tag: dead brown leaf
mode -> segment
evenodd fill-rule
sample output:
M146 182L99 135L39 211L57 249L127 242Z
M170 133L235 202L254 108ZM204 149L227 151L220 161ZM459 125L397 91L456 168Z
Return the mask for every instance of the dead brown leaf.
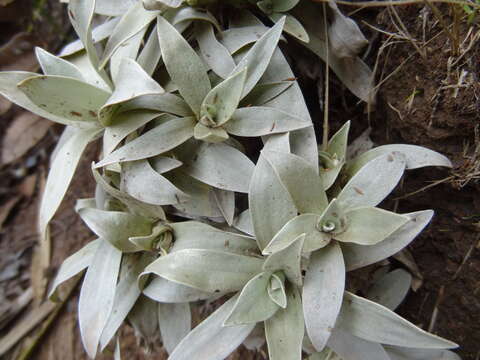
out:
M5 222L8 217L8 216L21 197L22 196L15 196L9 200L4 204L0 208L0 231L2 230L4 222Z
M2 146L2 151L1 164L5 165L16 160L26 153L31 148L35 145L44 137L48 130L52 125L54 124L48 121L28 112L23 112L13 120L5 135Z
M5 98L0 96L0 115L2 115L6 113L11 107L12 103L8 100Z
M33 292L31 288L29 288L16 298L12 301L6 301L4 300L0 306L1 311L0 312L0 329L2 329L16 316L29 304L33 297Z
M34 51L34 41L32 35L24 32L22 32L15 35L4 45L0 47L0 70L5 71L9 70L22 71L35 71L38 69L38 65Z
M0 340L0 356L6 353L13 346L47 317L53 310L62 304L57 304L47 301L37 308L32 310L20 321L16 325L9 333Z
M34 295L34 299L37 304L41 302L45 294L48 283L47 273L50 263L50 241L39 241L39 243L34 247L31 265L30 267L31 271L31 285L33 289Z
M23 181L18 187L18 189L19 193L23 195L27 199L32 197L35 191L38 176L35 172L34 174L27 176Z
M47 272L50 267L51 253L52 251L51 246L50 227L47 227L47 231L43 240L39 239L33 253L31 267L31 282L34 292L34 299L37 304L42 300L47 288L48 283ZM43 195L46 181L45 171L41 170L40 174L39 193Z

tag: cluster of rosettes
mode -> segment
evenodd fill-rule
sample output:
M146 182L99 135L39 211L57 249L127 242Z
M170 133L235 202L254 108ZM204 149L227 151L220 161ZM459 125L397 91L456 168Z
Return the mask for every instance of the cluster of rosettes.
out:
M23 72L0 72L0 93L18 105L66 127L52 156L51 168L40 210L40 232L47 237L49 224L63 199L85 147L98 138L102 143L101 159L91 165L97 187L94 198L78 200L76 211L98 238L65 260L52 287L51 298L55 298L61 284L86 269L79 302L79 321L83 345L92 358L110 345L126 319L149 346L160 338L172 360L223 360L241 344L258 349L266 342L271 360L301 360L304 353L312 359L374 360L456 358L448 349L457 345L424 331L393 313L411 285L407 272L398 269L381 277L366 297L357 296L347 285L346 272L386 259L408 245L429 222L434 212L429 210L400 215L377 207L399 182L405 170L428 166L452 166L446 157L414 145L389 145L375 148L352 158L347 153L349 122L320 147L299 86L279 46L283 31L324 59L326 46L331 48L329 64L346 86L363 100L370 101L370 72L355 55L365 40L352 20L343 16L333 2L326 6L289 0L233 1L223 4L207 0L70 0L67 11L80 40L66 46L59 57L37 48L37 55L43 74ZM221 306L191 330L191 304L204 301ZM106 20L92 30L92 18L106 14ZM317 19L329 16L330 22L314 26ZM260 19L273 21L273 27L266 26ZM241 6L233 11L227 5ZM388 284L396 284L392 293Z

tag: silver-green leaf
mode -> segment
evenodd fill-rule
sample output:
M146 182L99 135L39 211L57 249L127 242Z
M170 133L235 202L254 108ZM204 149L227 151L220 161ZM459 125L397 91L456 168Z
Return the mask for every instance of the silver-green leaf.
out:
M382 346L383 345L373 342L367 341L352 335L345 331L334 329L328 341L327 345L339 355L341 359L348 360L391 360Z
M101 67L104 67L115 51L127 40L145 28L157 17L158 13L157 11L147 11L142 4L140 0L132 6L123 15L115 27L108 39L101 61Z
M286 223L275 235L271 241L263 250L263 254L266 255L274 253L282 250L289 246L300 234L305 234L304 252L310 252L324 247L330 243L331 235L323 232L317 227L321 218L318 214L303 214L298 216L297 216Z
M108 155L101 161L94 166L97 168L119 162L132 161L144 159L156 156L171 150L186 141L193 136L193 129L195 122L194 117L187 117L183 118L176 118L161 124L150 130Z
M191 312L189 303L158 303L158 314L160 331L163 345L168 353L172 353L177 345L181 342L181 340L187 336L191 329Z
M160 258L148 266L144 271L143 275L151 273L169 280L204 291L215 293L227 292L239 290L254 276L260 272L263 261L259 258L241 255L215 250L191 249L184 249Z
M373 159L363 166L348 182L343 188L337 198L345 210L359 208L357 207L376 206L396 187L404 172L406 163L405 158L401 153L395 152L391 152L382 155Z
M417 327L413 324L402 318L390 310L378 304L345 291L343 306L337 321L337 327L365 340L390 345L431 349L446 349L459 347L458 345L452 342L427 332Z
M282 32L285 21L285 19L281 19L277 24L267 31L252 47L237 65L231 73L235 73L247 67L247 73L245 85L242 98L246 96L250 92L260 79L265 71L276 48Z
M227 78L212 89L206 96L202 103L200 113L200 122L207 126L217 127L222 125L229 121L238 106L244 86L246 77L247 70L246 68L236 73L235 73Z
M98 134L99 129L87 130L75 129L60 147L55 157L53 158L44 191L41 201L39 213L39 228L42 239L46 235L47 227L60 205L73 177L80 158L88 143Z
M239 108L234 112L231 119L223 127L230 133L237 136L248 137L264 136L307 128L312 126L311 122L300 118L286 112L269 107L257 106Z
M395 254L408 245L423 229L430 221L433 215L433 210L426 210L417 212L405 214L410 220L400 228L380 243L370 246L359 245L352 243L342 243L341 245L345 260L347 271L349 271L363 267L385 259Z
M49 292L48 298L53 301L59 300L57 296L56 291L61 284L70 279L85 269L90 265L98 247L100 240L97 239L88 243L83 247L79 250L65 259L60 267L53 283Z
M123 252L132 252L139 251L139 248L129 241L129 237L136 236L142 236L149 235L152 230L152 221L145 217L124 212L112 211L108 211L91 208L83 208L78 211L82 219L95 234L100 237L109 242L118 249Z
M295 155L276 151L267 151L263 150L262 154L271 165L279 179L290 194L296 206L297 210L301 213L311 213L322 214L328 204L327 196L324 191L324 187L321 179L316 172L316 168L300 157Z
M183 339L170 356L168 360L189 360L193 359L200 360L223 360L240 345L251 332L255 326L254 324L226 327L222 324L231 311L236 301L237 297L233 297L225 303L195 328Z
M272 240L277 232L291 219L297 215L297 210L291 197L277 177L272 167L263 155L260 156L252 176L249 192L249 201L250 211L253 227L259 248L263 250Z
M158 302L167 303L180 303L193 302L207 299L218 294L214 294L196 289L174 282L159 277L155 277L143 291L143 294L152 299Z
M73 78L53 75L49 76L43 75L27 78L16 86L37 106L58 117L67 119L73 122L90 122L95 125L98 120L98 112L105 103L110 95L108 92L84 82Z
M182 222L174 223L169 224L173 231L175 241L171 251L174 252L186 249L195 249L216 250L234 253L241 255L245 255L256 250L256 243L253 238L233 233L220 230L212 226L196 221L186 221Z
M303 299L303 311L305 315L305 321L307 332L312 343L317 351L322 351L327 343L333 329L342 305L342 301L345 284L345 267L341 249L337 243L331 243L329 246L313 253L310 259L310 263L305 278L302 297Z
M173 81L178 87L181 94L196 115L200 114L200 107L205 97L211 89L210 81L202 61L180 33L160 15L157 19L157 25L158 33L163 59L169 74Z
M236 302L231 312L226 319L223 326L234 326L250 324L254 324L269 319L280 307L270 299L267 289L270 280L271 272L262 272L250 280L244 287L240 293Z
M406 169L415 169L428 166L452 167L452 163L448 158L441 154L432 150L420 146L405 144L390 144L388 145L378 146L358 156L348 163L347 173L352 176L367 163L373 159L386 153L389 153L394 151L404 154L406 161Z
M100 243L91 264L88 269L81 289L78 308L79 314L79 323L81 338L85 349L87 353L91 358L95 358L102 333L106 325L113 306L117 280L122 254L119 250L114 247L106 240L100 239Z
M184 160L182 156L179 157L184 163L183 169L186 173L194 178L219 189L238 192L247 193L250 182L254 169L254 164L248 157L238 150L223 143L211 144L205 143L200 145L196 152L188 155L192 158Z
M268 256L262 268L266 271L270 271L274 272L279 271L283 271L288 280L297 286L301 286L303 281L302 280L301 266L302 252L305 239L305 234L301 234L287 247Z
M269 353L270 360L280 360L284 359L295 360L301 360L302 350L302 344L304 336L304 320L302 308L302 303L300 294L298 290L294 285L287 289L287 306L285 310L281 308L269 319L265 323L265 331Z
M77 79L81 81L85 80L80 70L73 64L65 60L54 55L43 49L36 47L35 50L36 56L44 74L47 75L55 75L68 77Z
M188 195L183 192L162 175L155 171L147 160L141 160L123 163L122 168L121 189L134 198L143 202L154 205L168 205L180 203L189 199Z
M345 213L346 221L347 225L346 230L338 234L332 236L337 240L343 242L351 242L363 245L374 245L384 240L393 233L408 222L409 217L378 208L372 207L365 207L352 210Z
M412 275L403 269L399 268L388 273L376 280L366 294L366 298L386 307L391 310L395 310L399 306L406 296L412 284Z

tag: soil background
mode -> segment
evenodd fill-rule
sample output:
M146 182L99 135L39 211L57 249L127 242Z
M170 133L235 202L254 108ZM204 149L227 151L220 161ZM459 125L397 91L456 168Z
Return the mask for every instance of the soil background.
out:
M452 170L432 168L409 171L396 191L384 207L404 212L433 209L436 214L432 222L402 255L389 260L392 267L404 267L415 275L415 286L399 309L400 314L421 327L460 344L458 352L465 360L480 360L480 81L480 28L475 19L468 24L465 12L446 5L436 5L442 15L441 21L426 5L409 5L392 9L345 7L341 8L356 20L370 42L363 55L364 59L375 72L378 89L376 104L370 108L360 102L332 75L330 87L330 119L333 132L347 120L352 120L351 140L371 127L371 138L375 144L402 143L422 145L447 155L455 163ZM80 164L69 192L52 225L52 258L48 268L40 268L36 261L43 251L37 247L36 215L49 157L62 130L60 126L40 125L46 122L33 117L2 99L0 103L0 154L4 163L0 165L0 338L5 337L26 317L39 311L39 304L33 299L39 276L51 280L63 259L93 238L73 211L75 200L93 194L94 184L90 172L90 163L98 154L98 147L93 143ZM55 53L72 35L63 6L52 0L0 0L0 70L37 70L32 48L37 44ZM78 288L73 293L30 353L32 359L85 359L76 323ZM287 54L295 52L295 60L291 64L301 84L317 128L321 128L323 110L317 84L322 80L322 71L311 71L325 65L292 44L284 47ZM147 352L138 344L131 327L125 326L122 341L122 355L124 359L167 359L160 342ZM17 359L34 340L38 329L27 335L6 355L5 359ZM9 131L17 131L17 142L28 144L22 154L6 155L11 149L7 139ZM228 359L264 359L265 351L249 352L242 347ZM350 274L368 281L372 272ZM447 24L449 37L442 24Z

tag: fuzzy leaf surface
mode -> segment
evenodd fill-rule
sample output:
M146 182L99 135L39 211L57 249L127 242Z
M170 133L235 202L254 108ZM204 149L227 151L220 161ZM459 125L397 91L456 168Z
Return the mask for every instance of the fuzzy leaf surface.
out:
M238 150L223 143L213 144L203 143L195 153L190 154L193 158L184 161L184 171L194 178L214 187L225 190L247 193L250 182L254 169L254 164L248 157ZM181 161L184 158L180 157Z
M458 345L452 342L422 330L385 307L351 293L345 292L343 305L337 323L337 327L353 335L361 338L365 340L390 345L414 347L429 349L446 349L459 347Z
M196 115L199 114L201 105L204 99L211 89L210 81L206 72L202 61L180 33L160 15L157 19L157 25L158 33L162 54L167 70L173 81L178 87L180 93Z
M63 59L56 56L41 48L37 47L35 49L36 56L42 70L45 75L55 75L73 78L84 81L83 75L79 69L73 64Z
M152 230L152 221L145 217L124 212L108 211L91 208L83 208L78 211L81 218L93 232L104 240L110 243L122 252L132 252L139 251L139 248L129 241L129 237L136 236L149 235Z
M367 163L373 159L386 153L393 152L398 152L403 154L406 159L406 169L415 169L428 166L452 167L451 161L443 155L439 153L423 147L415 145L403 144L390 144L388 145L378 146L358 156L349 163L347 168L347 172L349 175L353 175Z
M176 118L166 122L148 131L132 141L121 147L105 157L105 158L94 166L97 168L108 165L119 162L131 161L144 159L162 154L174 148L183 143L193 136L193 127L195 123L193 116L192 117Z
M391 360L381 344L370 342L354 336L345 331L334 329L328 341L327 345L339 355L342 359L349 360Z
M48 224L53 217L61 203L66 193L72 179L81 156L89 142L98 134L99 130L95 129L84 129L86 130L76 129L70 137L62 144L52 162L41 201L39 213L39 225L41 237L44 237L46 233Z
M130 134L156 118L163 115L157 111L147 110L139 110L137 111L132 111L116 115L114 123L110 124L105 130L103 138L103 150L104 154L109 154Z
M220 307L206 319L196 327L183 339L170 356L169 360L189 360L193 359L202 360L223 360L239 346L251 332L255 326L254 324L226 327L223 326L223 322L231 311L236 301L237 296L230 299Z
M85 349L87 353L91 358L95 358L102 333L106 325L112 309L115 296L116 284L122 256L122 253L106 240L100 239L100 243L91 264L88 269L81 289L78 307L79 315L79 323L81 338Z
M108 92L84 82L76 79L60 76L53 75L49 76L41 75L26 79L17 85L20 90L37 106L58 117L67 119L74 122L90 122L95 125L98 120L98 111L105 103L110 95Z
M412 277L410 273L402 269L396 269L384 275L373 284L366 294L368 299L386 307L387 308L393 311L400 305L405 298L411 286L412 281Z
M306 128L312 126L311 122L302 119L296 116L283 111L268 107L254 106L237 109L234 113L231 119L224 127L230 133L237 136L250 137L262 136L291 131Z
M280 276L279 273L275 273L271 276L269 285L267 289L270 299L283 309L285 309L287 305L287 298L285 286L285 276Z
M196 38L198 42L201 53L206 62L213 71L219 76L226 79L228 76L236 66L234 61L227 48L218 41L214 33L213 25L203 22L199 22L195 24L196 34Z
M421 349L415 348L415 349L403 347L391 346L385 346L385 350L386 350L390 360L429 360L433 359L452 360L461 360L460 356L455 353L451 351L446 350L428 349Z
M145 253L141 254L132 254L124 255L122 262L122 270L115 291L115 296L111 313L103 331L100 342L102 352L118 330L137 300L141 294L141 289L139 288L137 279L143 270L153 259L153 255L149 253Z
M333 160L332 164L327 164L327 167L320 167L320 173L326 190L330 188L333 184L337 178L344 165L346 160L347 148L348 137L350 125L350 121L346 122L340 130L332 136L328 143L327 152Z
M283 28L285 20L281 19L277 24L270 29L259 39L255 43L245 56L240 61L232 72L233 74L246 68L247 70L246 80L242 98L246 96L253 88L261 78L267 67L280 38Z
M345 210L350 209L354 209L359 207L376 206L394 189L400 180L405 169L405 157L399 153L391 152L377 157L366 164L353 176L343 188L337 198Z
M287 191L289 192L296 206L297 210L301 213L311 213L322 214L328 204L327 196L324 191L324 187L321 179L316 172L316 168L300 157L295 155L276 151L264 151L262 153L270 164Z
M194 302L207 299L217 294L214 294L196 289L174 282L156 276L143 291L143 294L152 299L158 302L165 303L179 303Z
M159 326L163 345L169 354L173 352L175 348L181 341L181 340L187 336L191 329L191 312L189 303L159 303L158 308Z
M302 255L302 251L305 239L305 234L301 234L287 247L268 256L262 268L266 271L283 271L290 282L298 286L302 285L301 261Z
M104 67L110 58L114 53L123 43L148 26L157 16L159 12L153 11L148 11L143 7L142 2L138 2L131 7L122 16L109 37L101 60L101 67Z
M262 154L261 154L254 171L251 181L249 191L249 203L252 222L259 249L262 250L270 243L276 234L288 221L296 216L297 210L291 197L285 189L283 185L276 175L273 168ZM297 236L302 233L298 233Z
M331 238L331 235L322 232L317 229L317 225L320 219L320 216L316 214L303 214L293 218L284 225L275 235L269 244L265 248L262 253L265 255L275 253L284 249L292 243L300 234L305 234L304 252L308 252L325 247L329 242Z
M378 208L372 207L359 208L345 213L347 225L346 230L339 234L334 235L335 239L342 242L351 242L362 245L374 245L382 241L404 225L409 221L408 217Z
M165 205L176 204L183 201L187 201L189 197L163 176L154 170L147 160L140 160L122 164L122 178L121 185L122 191L124 191L136 199L149 204L156 205Z
M236 110L240 100L245 83L247 68L233 74L213 88L207 95L203 101L200 112L200 122L204 117L211 117L216 127L222 125L229 121L232 115ZM215 113L211 115L209 113L209 109L213 109Z
M312 343L317 351L322 351L327 343L333 329L342 305L342 301L345 285L345 267L341 249L337 243L332 243L326 247L313 253L311 257L309 266L305 277L303 291L303 311L305 315L305 321L307 332Z
M174 252L186 249L194 249L215 250L229 252L243 255L256 250L256 243L253 238L229 232L223 231L209 225L195 221L187 221L185 222L172 223L168 225L172 228L175 241L171 251Z
M168 280L172 281L204 291L213 293L217 292L221 293L239 290L253 277L260 272L263 261L257 258L214 250L192 249L184 249L160 258L148 266L145 270L143 274L153 273Z
M48 297L53 301L59 300L57 296L56 291L61 284L70 279L88 267L91 263L94 256L99 245L100 240L97 239L88 243L83 247L79 250L64 260L58 271L49 293Z
M433 215L433 210L427 210L405 214L410 220L381 242L370 246L365 246L352 243L342 243L342 250L344 255L347 271L349 271L363 267L385 259L395 254L405 247L421 232L430 221Z
M284 309L280 308L275 314L265 322L265 331L270 359L275 360L289 359L294 360L301 360L302 350L302 344L304 336L304 321L302 309L302 305L300 293L296 287L292 286L287 290L287 307Z
M244 287L240 293L236 302L231 312L226 319L223 326L234 326L250 324L254 324L269 319L279 308L279 306L271 300L268 294L267 287L269 283L271 272L262 272L250 280Z

